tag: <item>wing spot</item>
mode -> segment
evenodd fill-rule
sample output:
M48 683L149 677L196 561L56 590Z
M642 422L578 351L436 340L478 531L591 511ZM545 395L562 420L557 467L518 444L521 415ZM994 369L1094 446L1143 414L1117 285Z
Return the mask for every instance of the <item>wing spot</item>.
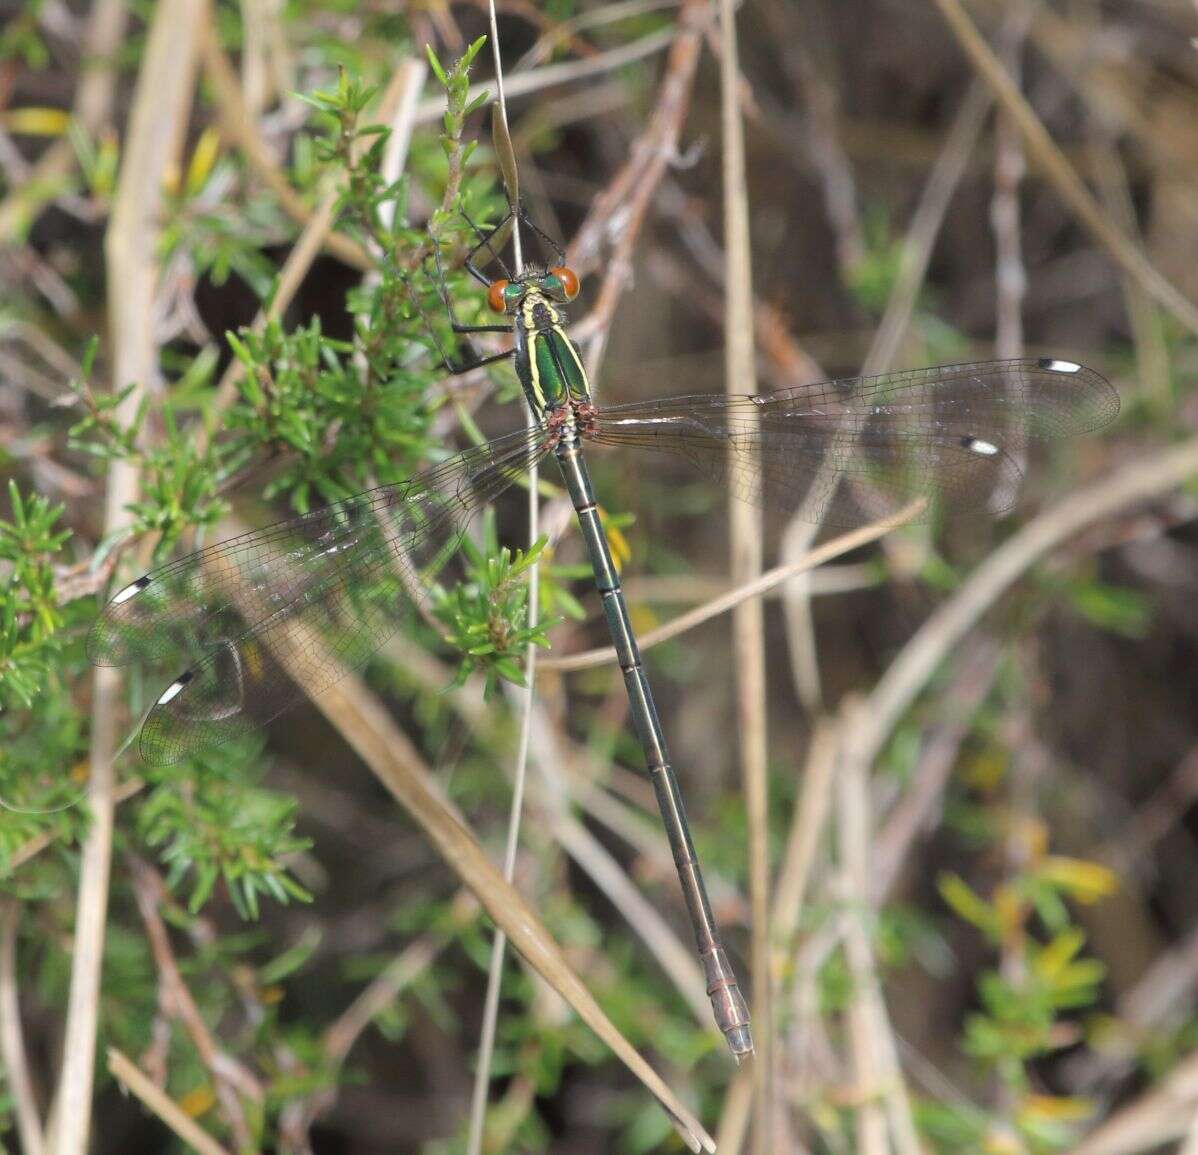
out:
M1071 374L1080 372L1081 368L1080 364L1070 361L1052 358L1041 358L1038 362L1039 368L1047 371L1065 373Z
M112 599L112 605L119 605L129 600L145 589L150 583L150 578L147 576L143 576L127 586L117 593Z
M971 436L965 436L961 438L961 445L971 451L984 456L993 456L998 454L999 450L997 446L991 442Z
M193 678L193 672L189 670L176 679L161 695L157 701L157 705L161 706L167 704L175 698Z

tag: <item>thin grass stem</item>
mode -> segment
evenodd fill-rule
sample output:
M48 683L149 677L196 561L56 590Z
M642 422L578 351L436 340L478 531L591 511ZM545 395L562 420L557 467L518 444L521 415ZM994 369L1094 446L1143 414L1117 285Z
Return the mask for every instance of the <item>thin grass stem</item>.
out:
M497 928L492 946L472 1096L467 1145L468 1155L480 1155L483 1143L489 1085L507 940L503 931ZM520 699L520 731L514 771L503 867L504 880L512 883L519 844L533 717L537 645L530 642L526 649L525 668L526 689ZM502 145L511 149L502 63L494 0L489 0L488 9L497 93L496 115L503 132L495 135ZM535 461L529 471L528 502L529 549L533 547L539 536L539 467ZM524 268L519 210L519 189L508 188L512 211L512 237L515 273L518 277ZM534 563L528 572L527 617L529 629L537 625L539 601L539 565ZM502 168L516 177L515 156L510 154ZM532 409L525 403L526 422L532 426L536 419Z

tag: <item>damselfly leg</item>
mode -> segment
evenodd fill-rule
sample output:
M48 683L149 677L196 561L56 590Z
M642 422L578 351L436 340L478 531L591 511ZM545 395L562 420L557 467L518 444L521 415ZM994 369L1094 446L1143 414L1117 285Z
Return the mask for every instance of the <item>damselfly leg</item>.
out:
M494 281L478 263L478 255L485 249L490 253L490 257L499 267L505 279L512 280L513 274L502 258L501 253L507 242L507 234L497 241L501 232L517 222L536 236L554 256L554 260L547 262L545 267L566 265L565 252L557 241L541 229L521 203L515 206L510 206L506 214L491 228L485 231L478 226L462 208L461 215L475 232L478 242L465 258L464 267L485 287L489 288Z
M464 324L457 319L446 288L444 273L441 267L439 251L434 245L433 256L435 272L431 277L436 287L439 299L448 319L450 330L467 352L467 356L460 360L454 360L447 351L420 298L420 290L409 283L409 295L421 318L422 322L439 360L450 376L457 376L487 365L497 363L511 357L512 353L510 349L487 355L480 355L469 338L471 334L498 333L511 333L510 325Z
M488 261L493 261L498 264L505 278L510 280L513 275L501 256L501 251L506 243L506 237L495 247L495 238L515 220L517 213L510 206L508 212L493 226L485 231L478 226L466 212L464 208L460 210L463 218L475 233L477 242L464 259L464 266L469 273L485 287L489 288L494 279L486 274L478 265L478 256L485 248L489 254Z

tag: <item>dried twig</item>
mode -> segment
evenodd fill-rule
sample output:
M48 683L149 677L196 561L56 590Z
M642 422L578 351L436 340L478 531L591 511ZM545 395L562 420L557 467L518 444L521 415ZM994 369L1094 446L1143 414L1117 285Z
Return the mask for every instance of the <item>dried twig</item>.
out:
M251 1152L257 1149L239 1094L260 1102L265 1095L257 1078L237 1060L223 1050L209 1029L179 969L165 924L158 910L166 889L157 873L144 861L131 853L128 857L134 894L159 977L161 1006L164 1012L180 1020L213 1084L221 1113L241 1152Z
M756 345L765 358L768 378L780 387L819 381L827 376L816 361L794 337L788 317L769 300L756 297L753 306ZM724 254L700 220L683 205L680 190L669 182L663 182L661 194L655 199L659 213L676 224L696 263L715 285L723 288ZM716 293L695 282L692 269L668 252L657 251L649 254L645 261L649 272L659 284L687 302L714 323L722 326L725 321L722 292Z
M893 365L907 335L936 241L953 196L964 176L993 100L980 83L974 83L959 105L942 150L931 172L903 241L898 274L876 334L861 371L867 375L885 372Z
M554 837L603 892L644 941L691 1010L697 1022L706 1027L710 1024L711 1010L703 974L692 949L688 949L670 928L660 913L601 843L584 825L559 806L554 808L550 821Z
M836 239L836 254L842 280L848 285L866 257L864 233L859 210L854 173L839 133L840 101L835 82L825 75L817 56L830 38L828 30L819 19L824 10L819 6L788 5L785 0L771 0L761 10L780 50L781 63L790 74L793 86L803 101L803 123L808 154L822 184L824 209ZM816 25L813 36L804 35L812 24ZM801 25L800 13L809 17L807 25Z
M202 1155L229 1155L226 1149L210 1136L177 1104L163 1091L127 1056L113 1046L107 1052L108 1071L153 1114L186 1144Z
M370 1024L408 987L429 968L449 941L447 934L425 935L410 944L358 995L350 1005L324 1033L322 1040L326 1054L335 1063L343 1062L358 1039ZM462 921L477 914L477 905L472 896L462 892L452 905L455 917Z
M645 604L659 604L682 605L700 603L732 593L731 583L721 577L699 573L647 574L629 578L623 583L630 602ZM822 597L873 588L882 583L882 576L877 567L867 562L823 566L812 573L810 579L813 596ZM760 595L768 600L782 597L782 593L776 587Z
M840 536L812 550L799 560L771 569L753 581L735 586L729 591L653 630L647 632L638 640L642 652L679 635L752 599L758 598L780 584L886 535L895 528L920 516L926 506L921 500L911 504L893 516ZM603 647L559 658L541 658L540 665L543 670L573 671L616 662L616 655L613 647Z
M667 28L647 35L630 43L586 59L549 65L513 76L507 83L506 96L510 99L533 94L554 86L571 83L618 69L662 51L671 46L676 36L675 30ZM444 113L444 100L435 98L421 102L416 113L417 124L437 121ZM467 101L472 101L480 96L492 97L489 84L483 83L470 86Z
M687 114L701 47L702 30L710 18L710 7L702 0L684 0L655 107L642 134L629 149L629 160L593 202L589 214L568 249L571 266L585 272L597 263L605 241L612 250L605 264L604 279L587 321L593 332L588 341L587 363L594 388L616 306L631 278L633 251L651 201L678 149L681 130Z
M1100 857L1111 863L1121 875L1135 871L1137 863L1148 860L1158 842L1183 821L1190 808L1198 798L1198 745L1192 747L1163 782L1138 806L1135 813L1116 838L1111 839L1100 851Z
M425 934L408 945L370 982L323 1033L321 1041L325 1055L331 1067L340 1069L353 1048L372 1022L431 966L451 940L447 930ZM305 1135L315 1121L335 1105L339 1089L332 1087L318 1091L297 1105L289 1122L295 1134ZM449 904L453 925L462 925L477 916L478 904L467 890L461 890Z
M636 884L599 842L569 815L569 802L576 802L585 812L617 834L658 867L662 876L675 877L674 862L660 822L642 818L595 784L606 768L585 746L573 744L551 723L542 704L534 708L532 749L537 766L548 782L535 790L534 798L555 838L602 892L609 896L632 930L642 939L695 1011L698 1022L710 1026L710 1008L693 954L642 895ZM505 742L498 716L485 703L479 678L449 693L449 701L467 726L484 743ZM411 676L427 685L446 684L453 674L423 649L400 640L388 646L396 662L408 670ZM736 907L741 901L723 882L724 906ZM712 896L717 896L720 879L713 879Z
M875 907L880 906L891 894L905 862L922 834L933 827L961 745L969 732L975 715L993 684L998 671L998 648L987 639L972 644L962 659L952 685L946 693L941 713L944 721L924 742L913 780L874 836L871 852L870 899Z
M1191 179L1198 162L1198 153L1188 129L1191 112L1189 105L1160 87L1162 73L1142 67L1146 58L1139 53L1116 54L1096 48L1096 42L1118 24L1107 25L1107 12L1079 10L1059 14L1051 5L1037 4L1031 34L1038 50L1057 67L1061 76L1076 89L1090 116L1102 120L1111 129L1132 134L1160 175L1177 172ZM1006 7L1001 0L986 0L992 11ZM1074 157L1078 164L1085 164L1085 157Z
M12 853L9 862L10 870L14 871L35 857L56 841L62 835L56 830L48 830L34 836ZM142 790L146 784L140 779L131 777L119 785L114 792L114 802L118 805Z

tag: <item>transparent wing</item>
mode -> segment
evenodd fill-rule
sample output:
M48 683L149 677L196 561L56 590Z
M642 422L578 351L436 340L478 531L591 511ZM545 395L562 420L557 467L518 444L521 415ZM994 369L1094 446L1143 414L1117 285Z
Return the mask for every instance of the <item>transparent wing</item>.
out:
M588 437L602 443L639 446L678 454L747 500L803 512L810 520L847 528L894 512L920 497L935 501L948 516L983 510L1000 515L1015 503L1022 475L1019 462L1029 442L1092 432L1113 420L1119 409L1118 394L1102 376L1072 362L1046 358L944 366L800 386L761 395L697 395L601 408Z
M158 568L118 592L95 624L89 639L89 655L96 665L120 665L135 661L173 659L192 663L161 695L143 725L140 745L143 758L150 764L170 764L196 750L258 728L305 696L324 691L344 668L363 665L393 632L455 551L471 515L499 495L550 449L554 437L544 425L525 429L464 452L405 481L372 490L311 513L230 539Z

